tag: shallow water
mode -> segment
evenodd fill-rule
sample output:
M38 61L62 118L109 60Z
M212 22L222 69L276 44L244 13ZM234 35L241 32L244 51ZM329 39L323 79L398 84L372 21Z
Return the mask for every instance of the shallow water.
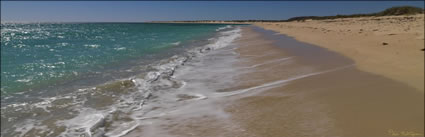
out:
M137 120L150 117L150 113L158 113L148 111L148 104L161 105L170 101L192 99L198 98L202 99L203 95L179 94L175 91L171 94L164 93L183 88L188 81L175 79L177 73L176 69L183 66L187 62L194 62L208 52L221 49L230 45L232 41L240 36L238 27L227 25L173 24L2 24L2 87L1 136L122 136L140 124ZM163 97L164 103L152 101ZM178 73L191 72L182 70Z

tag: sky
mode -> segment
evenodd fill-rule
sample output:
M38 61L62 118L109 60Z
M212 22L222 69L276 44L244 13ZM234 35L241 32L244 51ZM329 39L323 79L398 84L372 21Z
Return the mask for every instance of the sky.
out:
M299 2L293 1L258 1L254 2L242 1L176 1L173 2L167 1L73 1L1 1L1 22L15 21L20 22L134 22L157 21L188 20L234 20L257 19L267 20L272 19L286 19L296 16L319 16L343 14L365 13L378 12L390 7L405 5L414 6L424 8L424 1L381 1L377 2L365 1L330 1L326 2L320 1L303 1Z

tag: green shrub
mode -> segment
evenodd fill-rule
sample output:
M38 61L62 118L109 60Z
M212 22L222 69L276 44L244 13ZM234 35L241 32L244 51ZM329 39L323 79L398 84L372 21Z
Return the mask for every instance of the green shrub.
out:
M309 19L318 20L328 19L347 18L362 17L377 16L381 16L400 15L408 15L424 13L424 9L416 7L408 6L398 6L400 7L395 7L389 8L381 12L376 13L364 14L359 14L345 15L327 16L307 16L295 17L285 20L288 21L301 21Z
M389 8L381 12L377 13L378 16L382 16L395 15L410 15L415 14L422 13L425 11L421 8L408 6L402 6L398 7L395 7Z

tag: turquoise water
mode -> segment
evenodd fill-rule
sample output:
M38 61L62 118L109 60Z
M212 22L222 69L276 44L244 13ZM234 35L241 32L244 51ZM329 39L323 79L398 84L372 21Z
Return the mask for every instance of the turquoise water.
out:
M160 58L158 54L170 54L165 52L177 47L181 48L196 40L210 36L215 32L217 28L225 26L225 25L180 24L138 24L110 23L52 24L47 23L41 24L36 24L1 24L1 91L2 97L16 93L32 91L46 88L69 82L76 79L83 79L99 77L106 77L101 73L111 70L119 70L121 66L128 66L132 60L138 63L148 62Z
M1 136L44 136L49 137L90 136L120 136L124 135L139 125L145 123L144 118L155 114L159 108L166 108L186 102L179 99L183 95L190 96L190 92L199 92L209 88L202 86L191 80L193 75L191 69L206 69L198 66L209 63L220 64L230 61L236 53L224 48L233 45L233 41L241 36L241 29L237 25L199 24L160 24L138 23L64 23L17 24L1 24ZM210 53L218 54L221 49L230 55L224 56L220 54L212 57ZM208 80L213 74L203 73L198 75ZM189 74L182 78L180 74Z

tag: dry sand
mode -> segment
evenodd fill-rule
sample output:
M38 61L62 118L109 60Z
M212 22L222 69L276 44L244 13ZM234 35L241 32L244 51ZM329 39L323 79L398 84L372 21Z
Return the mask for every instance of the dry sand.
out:
M311 43L319 46L342 54L354 60L358 68L364 71L384 76L407 84L418 89L423 93L424 89L424 51L420 51L424 48L424 14L418 14L420 15L400 16L372 17L354 18L327 20L313 20L302 22L257 23L255 25L282 33L307 43Z

